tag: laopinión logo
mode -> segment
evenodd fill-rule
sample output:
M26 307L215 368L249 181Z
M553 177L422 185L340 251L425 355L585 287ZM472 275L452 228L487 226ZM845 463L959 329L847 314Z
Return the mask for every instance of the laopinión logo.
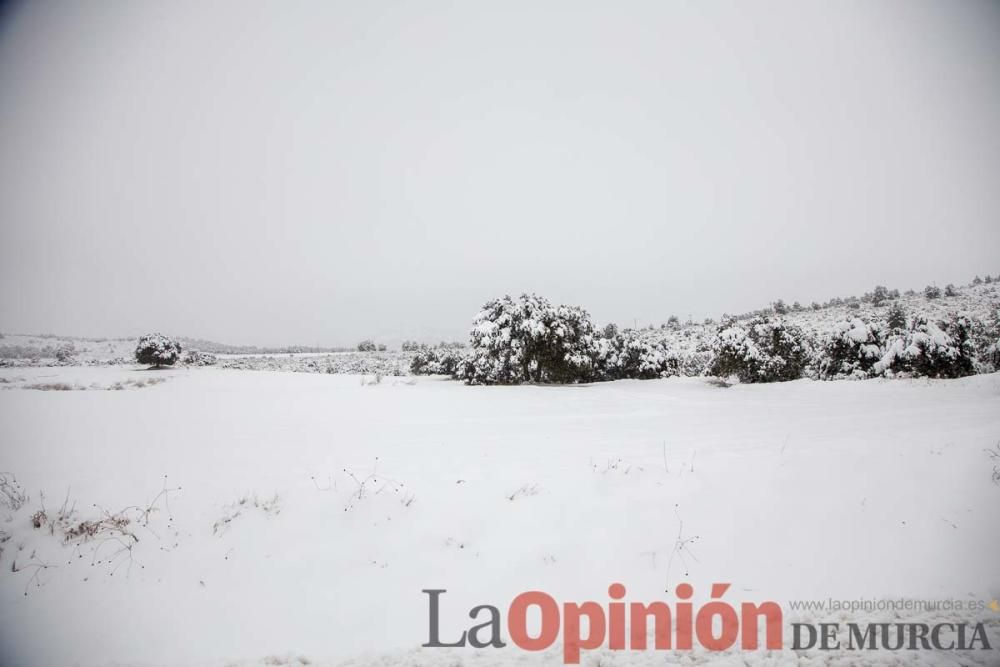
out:
M738 644L744 650L784 648L783 607L774 601L740 603L739 609L722 599L732 584L713 583L710 601L695 608L693 587L685 582L675 587L677 601L671 605L664 601L625 603L626 589L620 582L608 587L609 600L606 605L595 601L558 603L551 595L541 591L527 591L516 596L507 607L506 629L510 642L526 651L540 651L552 647L562 635L564 664L579 664L582 651L606 647L612 650L647 650L651 643L656 650L692 650L696 646L712 651L727 651ZM792 623L792 650L958 650L991 649L983 623L933 623ZM440 625L441 598L447 589L422 589L428 597L429 627L425 648L504 648L508 644L501 638L502 620L500 608L489 604L474 605L467 616L478 623L444 640ZM534 633L529 632L528 614L534 608L540 621ZM587 631L581 634L584 618Z

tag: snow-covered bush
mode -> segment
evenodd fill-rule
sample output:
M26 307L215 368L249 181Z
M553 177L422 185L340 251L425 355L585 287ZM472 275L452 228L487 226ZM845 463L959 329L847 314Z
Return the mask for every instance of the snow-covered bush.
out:
M372 352L377 351L377 347L375 343L371 339L366 339L357 344L357 351L362 352Z
M971 326L970 337L975 359L974 364L977 373L987 373L992 372L1000 368L1000 306L993 309L992 317L986 321L970 318Z
M987 344L985 351L988 355L989 361L994 368L1000 368L1000 307L994 309L994 319L992 325L987 333L987 337L992 340L992 344Z
M71 362L76 353L75 345L71 342L67 342L56 348L55 357L60 363L67 363Z
M720 326L711 344L712 356L709 372L719 377L737 376L741 382L769 382L791 380L801 377L808 360L809 348L803 332L799 327L787 323L782 319L762 316L745 323L729 320Z
M181 347L179 343L160 333L153 333L142 336L139 340L135 352L135 357L138 363L151 365L157 367L174 364L180 359Z
M470 335L470 351L457 375L470 384L517 384L525 382L560 383L580 382L595 379L594 360L597 352L593 325L586 311L574 306L554 306L545 299L534 295L523 295L516 299L506 296L487 303L475 318Z
M681 352L678 357L678 370L680 375L687 377L694 377L704 375L712 361L713 357L713 353L707 344L700 344L694 349Z
M874 367L883 355L883 328L879 323L866 322L859 318L837 322L821 339L816 359L816 370L821 378L830 379L842 377L859 378L869 377L874 371Z
M416 353L410 362L410 373L416 375L453 375L460 369L464 359L463 350L449 347L438 347L429 349L424 349Z
M217 357L213 354L193 349L186 352L183 356L183 363L190 366L203 366L214 365L217 361Z
M971 336L972 323L968 318L955 316L948 323L928 321L925 317L916 319L910 330L903 334L891 335L885 343L883 355L873 368L875 374L891 376L896 375L939 378L954 378L974 374L974 352Z
M679 375L680 361L678 355L670 350L665 339L652 333L627 329L607 338L601 338L598 343L598 367L603 378L611 380L620 379L650 379Z
M932 285L928 285L924 290L924 296L929 300L940 298L942 293L940 288L936 286Z

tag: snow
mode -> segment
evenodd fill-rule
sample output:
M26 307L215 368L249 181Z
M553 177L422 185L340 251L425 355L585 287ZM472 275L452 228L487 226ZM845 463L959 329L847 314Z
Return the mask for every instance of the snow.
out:
M357 376L203 368L142 371L128 367L1 368L2 470L13 473L31 498L0 530L10 534L0 558L0 664L297 665L301 656L313 664L561 664L561 652L419 650L428 637L426 588L444 588L441 632L449 637L469 627L468 609L481 603L505 609L516 594L537 588L560 600L607 602L607 585L622 581L632 601L672 600L664 591L688 580L702 599L713 582L732 582L727 601L895 597L985 599L1000 597L999 486L991 480L990 450L1000 437L1000 374L952 380L801 381L722 388L696 377L569 386L471 387L437 377L393 378L363 385ZM161 492L178 486L151 517L128 561L91 564L113 552L93 541L69 546L29 523L42 495L49 515L69 496L82 520L132 505L145 507ZM744 664L736 655L586 652L583 664L624 665L687 661ZM823 664L823 655L787 652L749 656L749 664ZM119 391L91 390L153 375L166 381ZM75 391L34 391L23 386L56 381L82 387ZM12 558L24 565L32 552L51 569L11 571ZM897 655L896 664L941 659L922 652ZM1000 615L987 611L991 637L1000 644ZM674 551L680 532L691 541L683 563ZM375 473L364 494L345 469L360 481ZM987 665L995 653L971 657Z

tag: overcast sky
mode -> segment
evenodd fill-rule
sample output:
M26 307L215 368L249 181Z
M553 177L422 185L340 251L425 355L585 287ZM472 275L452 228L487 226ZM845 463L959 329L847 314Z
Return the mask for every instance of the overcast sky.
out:
M878 283L900 288L968 281L975 273L1000 273L1000 5L994 2L448 2L94 2L9 4L0 16L0 331L129 336L149 330L249 344L342 344L364 337L461 337L483 301L527 290L587 308L597 322L660 323L672 314L699 318L760 307L775 299L811 301L862 293Z

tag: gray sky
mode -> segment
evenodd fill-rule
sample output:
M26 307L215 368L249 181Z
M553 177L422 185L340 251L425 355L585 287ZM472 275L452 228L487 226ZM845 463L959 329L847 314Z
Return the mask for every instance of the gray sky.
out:
M482 302L507 292L531 291L587 308L598 322L659 323L672 314L699 318L760 307L776 298L807 301L864 292L877 283L903 288L958 281L1000 270L1000 7L997 2L520 2L134 2L102 1L10 5L0 21L0 330L127 336L151 330L243 343L349 344L361 337L461 337Z

